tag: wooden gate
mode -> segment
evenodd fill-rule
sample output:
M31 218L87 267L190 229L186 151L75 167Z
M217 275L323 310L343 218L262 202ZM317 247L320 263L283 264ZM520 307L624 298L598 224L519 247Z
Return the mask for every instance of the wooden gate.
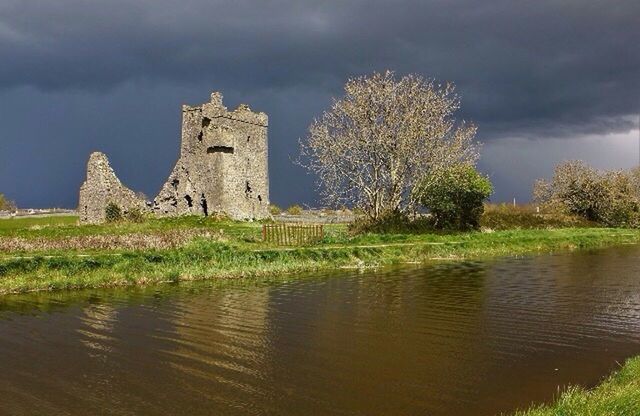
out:
M264 242L287 246L292 246L310 244L322 240L324 237L323 225L319 224L306 225L296 224L264 224L262 230L262 236Z

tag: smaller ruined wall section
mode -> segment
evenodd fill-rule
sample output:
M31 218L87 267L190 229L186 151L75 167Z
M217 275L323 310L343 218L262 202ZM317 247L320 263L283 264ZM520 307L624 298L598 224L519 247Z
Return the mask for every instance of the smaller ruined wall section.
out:
M80 189L78 212L82 223L93 223L93 224L105 222L106 218L106 207L111 203L118 205L125 214L134 209L144 211L148 210L146 201L142 198L137 196L135 192L123 185L116 175L112 168L106 155L99 152L95 152L90 155L89 161L87 167L87 177Z

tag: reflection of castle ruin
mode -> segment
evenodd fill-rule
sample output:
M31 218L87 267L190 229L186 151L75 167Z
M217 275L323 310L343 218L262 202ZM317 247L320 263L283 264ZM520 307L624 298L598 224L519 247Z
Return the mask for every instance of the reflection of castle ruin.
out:
M131 209L144 207L160 216L195 215L209 215L213 213L223 213L234 219L260 219L268 216L269 193L267 151L267 133L268 119L266 114L252 112L245 104L232 111L228 111L222 102L222 96L218 93L212 93L210 102L197 107L183 106L182 139L179 159L169 178L152 204L139 200L131 200L132 192L122 185L113 173L105 156L101 154L93 154L89 162L86 181L81 188L79 212L82 222L96 223L105 221L105 209L108 203L118 204L125 213Z

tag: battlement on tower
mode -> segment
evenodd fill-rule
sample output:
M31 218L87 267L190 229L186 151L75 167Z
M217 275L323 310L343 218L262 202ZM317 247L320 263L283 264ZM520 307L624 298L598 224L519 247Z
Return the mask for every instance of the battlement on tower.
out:
M183 105L182 113L189 112L201 112L203 115L212 119L217 118L225 118L257 125L265 127L268 127L268 116L262 112L253 112L247 104L240 104L234 111L228 111L227 107L223 105L223 96L218 92L213 92L211 96L210 102L195 106Z

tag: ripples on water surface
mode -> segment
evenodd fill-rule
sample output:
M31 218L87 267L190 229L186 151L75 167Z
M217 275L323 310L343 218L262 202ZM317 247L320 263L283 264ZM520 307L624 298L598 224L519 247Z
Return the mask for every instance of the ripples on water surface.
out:
M631 247L592 252L546 256L361 273L337 273L280 282L224 285L201 284L109 291L41 294L0 298L0 415L77 415L98 414L121 415L300 415L323 414L348 415L428 414L433 415L489 415L553 398L559 384L574 383L593 385L625 358L640 353L640 249Z

